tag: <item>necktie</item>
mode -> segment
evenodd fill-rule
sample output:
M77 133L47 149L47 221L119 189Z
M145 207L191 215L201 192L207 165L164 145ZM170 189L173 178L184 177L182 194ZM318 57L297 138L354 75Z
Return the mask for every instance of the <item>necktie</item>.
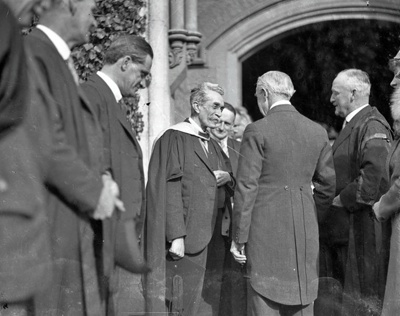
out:
M229 154L228 147L226 142L221 141L220 143L219 141L219 144L222 149L229 159Z
M79 77L76 71L72 56L70 54L70 56L66 62L69 69L71 73L75 83L77 84L75 85L79 85Z

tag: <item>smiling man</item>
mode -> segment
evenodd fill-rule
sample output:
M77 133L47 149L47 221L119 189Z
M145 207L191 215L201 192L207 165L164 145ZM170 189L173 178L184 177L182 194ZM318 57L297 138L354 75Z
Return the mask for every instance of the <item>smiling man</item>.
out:
M147 216L146 223L147 233L146 238L147 260L153 271L147 278L146 299L148 314L165 312L165 303L163 298L167 296L166 301L170 311L187 315L198 315L199 306L203 304L201 297L209 243L213 234L218 208L223 207L225 200L225 190L217 190L224 185L228 192L232 193L233 179L226 166L226 161L217 143L207 134L207 128L215 128L219 123L224 104L222 87L211 83L202 83L192 90L190 98L191 116L183 122L169 128L158 140L155 144L149 167L149 179L147 189ZM164 282L166 282L167 293L165 293Z
M369 216L373 205L382 193L388 182L384 171L386 158L389 150L392 137L389 124L376 108L369 105L369 98L371 85L368 74L361 70L355 69L348 69L339 73L332 83L332 94L330 100L335 109L335 114L345 119L342 130L332 146L336 175L336 189L335 198L327 218L321 230L323 234L321 241L321 277L331 276L341 284L346 294L343 299L350 297L352 299L343 301L343 309L350 315L372 315L373 311L377 309L381 303L384 278L379 278L379 272L378 265L380 257L382 226L372 221ZM337 306L342 303L340 297Z

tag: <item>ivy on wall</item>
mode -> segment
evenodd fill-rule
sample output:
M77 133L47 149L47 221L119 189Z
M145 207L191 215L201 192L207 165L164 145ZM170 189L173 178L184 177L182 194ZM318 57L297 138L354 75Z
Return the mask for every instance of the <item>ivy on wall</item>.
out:
M80 77L84 81L92 74L102 68L103 62L103 52L110 46L111 42L121 34L126 34L143 35L146 27L146 0L96 0L97 7L94 14L97 24L91 31L89 43L76 47L73 51L75 66ZM139 96L132 98L125 98L124 102L127 108L127 117L138 136L143 130L144 123L142 113L138 111L138 106Z

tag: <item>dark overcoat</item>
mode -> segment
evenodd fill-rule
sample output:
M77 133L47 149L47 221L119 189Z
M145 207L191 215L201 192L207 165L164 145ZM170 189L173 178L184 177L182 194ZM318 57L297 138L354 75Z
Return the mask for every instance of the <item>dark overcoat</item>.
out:
M247 270L252 288L260 295L276 302L287 305L307 305L316 299L318 287L318 255L319 251L318 234L317 211L323 212L330 204L334 196L335 188L335 176L331 148L326 132L322 127L303 116L290 104L273 107L264 118L247 126L241 145L233 214L233 237L236 243L246 243ZM312 182L316 186L313 193L311 188Z
M48 197L48 223L51 229L52 241L52 257L55 268L55 276L51 286L44 294L39 297L36 305L39 313L59 313L68 312L77 315L102 315L95 260L94 239L94 232L90 220L90 212L95 210L102 186L99 169L93 173L86 170L83 177L79 173L78 169L69 169L76 174L69 175L83 181L75 182L88 198L89 205L82 209L79 204L66 200L58 194L58 187L48 187L51 192ZM99 157L92 157L87 138L87 130L84 112L90 113L91 109L78 88L67 65L61 57L55 47L42 31L35 29L26 37L31 56L38 68L56 103L54 103L56 116L62 123L56 127L63 129L65 140L77 153L76 165L81 165L81 160L90 168L96 169L100 166ZM95 126L97 121L93 115L91 125ZM91 181L96 185L87 185Z

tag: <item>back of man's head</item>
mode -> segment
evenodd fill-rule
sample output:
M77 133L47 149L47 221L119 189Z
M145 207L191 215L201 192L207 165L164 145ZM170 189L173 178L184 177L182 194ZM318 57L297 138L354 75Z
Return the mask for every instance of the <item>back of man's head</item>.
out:
M272 94L283 98L288 100L292 97L295 92L293 84L289 76L283 72L277 71L269 71L258 78L257 85L258 87L263 88Z
M122 35L112 42L108 49L106 50L104 58L104 64L108 65L112 65L116 63L119 59L126 56L130 56L132 58L133 62L143 64L145 61L148 55L153 59L153 51L149 43L143 38L139 36L133 35Z
M341 76L346 79L346 84L350 90L354 90L357 91L358 96L365 98L365 97L369 97L370 93L371 85L369 77L369 75L365 72L361 70L357 69L347 69L342 71L338 74L336 78L340 77Z

